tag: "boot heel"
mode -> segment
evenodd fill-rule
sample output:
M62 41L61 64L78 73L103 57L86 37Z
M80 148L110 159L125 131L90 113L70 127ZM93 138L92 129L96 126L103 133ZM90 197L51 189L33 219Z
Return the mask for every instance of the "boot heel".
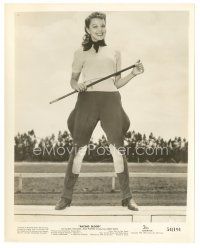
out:
M128 204L128 199L123 199L121 203L123 207L126 207Z
M66 208L66 207L70 207L71 203L71 200L66 198L61 197L59 201L57 203L55 207L55 210L62 210Z
M122 202L122 206L124 207L128 207L129 210L138 211L138 209L139 211L138 206L133 199L134 198L125 198L127 199L123 199Z

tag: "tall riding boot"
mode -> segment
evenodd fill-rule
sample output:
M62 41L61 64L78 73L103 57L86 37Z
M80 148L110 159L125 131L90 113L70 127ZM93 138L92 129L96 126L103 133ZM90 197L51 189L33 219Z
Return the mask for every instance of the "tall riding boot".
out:
M123 198L122 202L122 206L126 206L131 210L137 211L138 209L138 207L134 200L133 200L129 184L129 174L127 162L126 158L123 154L124 170L122 173L117 173L117 176L119 180L119 183L122 194L122 198Z
M70 206L72 200L73 190L76 182L78 178L79 174L76 174L72 173L73 162L76 154L76 147L73 147L72 151L70 155L66 172L65 177L63 191L61 195L61 198L57 203L55 207L56 210L60 210L65 209L65 208Z

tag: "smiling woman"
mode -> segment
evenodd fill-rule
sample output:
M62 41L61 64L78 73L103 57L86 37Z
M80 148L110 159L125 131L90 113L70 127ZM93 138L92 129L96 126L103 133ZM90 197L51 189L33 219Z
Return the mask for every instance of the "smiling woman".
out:
M122 205L127 207L131 210L137 211L138 207L133 199L129 185L129 176L127 163L125 155L120 152L124 145L124 136L129 128L130 122L128 117L123 109L121 102L121 96L117 89L128 83L135 76L144 72L143 66L141 62L136 63L130 74L122 78L120 74L114 78L110 78L92 87L87 88L88 83L97 79L121 70L121 61L120 52L114 50L105 44L106 26L106 14L99 12L94 12L85 19L85 35L83 40L82 47L75 51L72 67L71 85L73 89L79 92L78 99L75 107L68 119L68 127L73 139L73 149L70 156L65 177L63 191L60 199L56 205L55 209L60 210L70 206L72 199L73 189L79 175L83 158L88 148L87 145L94 130L99 120L102 128L106 134L109 144L110 151L113 158L115 171L118 177L120 186L122 193ZM81 72L83 77L83 83L78 83Z

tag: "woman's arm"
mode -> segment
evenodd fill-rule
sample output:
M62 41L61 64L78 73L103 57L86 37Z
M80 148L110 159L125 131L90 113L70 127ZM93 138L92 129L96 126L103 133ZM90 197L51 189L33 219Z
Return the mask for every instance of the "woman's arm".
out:
M122 78L121 79L121 75L119 79L119 76L117 76L118 78L115 82L115 84L117 88L117 89L122 87L127 84L130 80L136 76L136 75L131 72L131 73L126 76Z
M73 89L79 92L84 91L87 89L86 85L83 83L78 83L79 78L82 70L83 64L83 56L82 49L78 49L74 52L74 56L72 66L72 73L71 77L70 84L72 88Z
M142 63L139 60L135 65L135 66L131 72L132 73L130 73L126 76L122 78L121 79L121 75L119 75L115 77L115 84L117 88L120 88L127 84L131 79L140 74L144 72L144 68ZM117 52L117 71L121 70L121 56L119 52Z
M70 84L72 88L73 89L79 92L85 91L87 88L85 84L83 83L78 83L79 78L81 73L76 73L72 72L70 83Z

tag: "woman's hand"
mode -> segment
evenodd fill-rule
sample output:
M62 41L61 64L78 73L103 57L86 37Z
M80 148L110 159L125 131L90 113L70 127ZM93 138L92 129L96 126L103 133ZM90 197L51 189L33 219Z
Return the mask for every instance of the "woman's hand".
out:
M132 71L132 73L131 71L132 75L136 76L137 75L142 74L144 72L144 68L142 62L141 64L140 60L138 60L135 65L135 66Z
M75 90L79 92L83 92L87 90L87 87L85 83L81 83L77 84L74 88Z

